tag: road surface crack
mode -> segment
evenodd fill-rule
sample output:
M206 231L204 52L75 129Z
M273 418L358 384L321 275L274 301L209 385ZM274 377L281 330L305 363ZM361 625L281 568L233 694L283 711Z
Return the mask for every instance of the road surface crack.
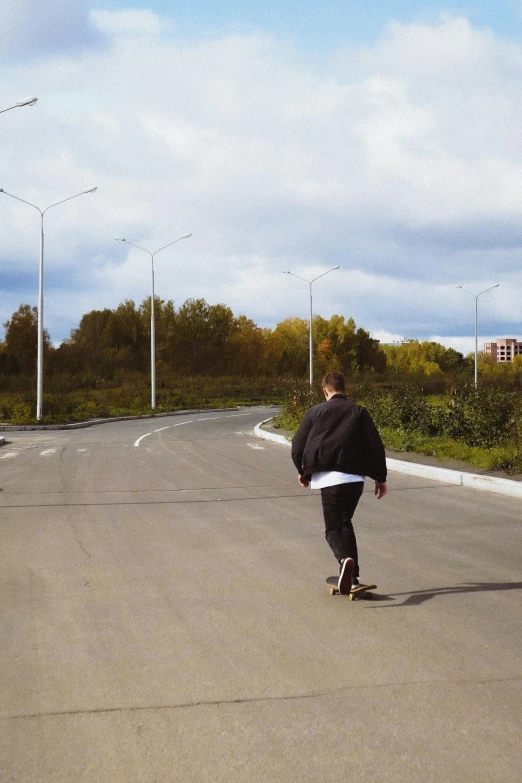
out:
M179 710L209 707L257 704L326 698L357 690L384 690L424 686L430 685L436 687L440 685L440 681L418 681L395 683L387 683L364 685L356 684L336 689L306 693L272 696L247 697L226 699L201 700L164 705L95 708L79 710L61 710L36 713L17 714L0 717L0 721L37 719L41 718L74 716L119 713L132 713ZM501 678L467 678L443 681L445 685L466 685L470 684L483 685L498 683L518 682L522 680L520 676Z

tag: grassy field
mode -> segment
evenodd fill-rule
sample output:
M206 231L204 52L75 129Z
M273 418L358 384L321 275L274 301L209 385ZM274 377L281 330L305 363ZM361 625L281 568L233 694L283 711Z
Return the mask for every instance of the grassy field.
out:
M124 384L115 388L86 388L63 393L51 392L43 395L43 414L42 424L67 423L96 418L107 418L128 415L142 415L197 408L220 408L246 405L280 403L282 399L281 386L274 380L247 380L239 378L199 377L181 377L162 381L157 390L155 412L151 408L150 388L140 378L130 379ZM32 392L0 392L0 423L18 425L36 424L36 393Z

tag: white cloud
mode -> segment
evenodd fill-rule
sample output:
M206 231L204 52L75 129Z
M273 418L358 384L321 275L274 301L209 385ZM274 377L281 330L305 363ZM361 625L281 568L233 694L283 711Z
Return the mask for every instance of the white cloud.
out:
M421 341L435 342L443 345L448 348L452 348L466 356L475 352L475 343L474 336L467 337L435 334L424 336ZM404 340L409 339L407 335L388 332L385 330L376 330L371 333L372 338L380 340L381 344L401 344ZM489 336L479 335L478 344L479 351L482 351L486 342L493 342L497 340L498 336Z
M314 65L289 43L259 34L186 42L166 33L164 20L148 11L96 12L91 16L112 42L107 48L84 50L81 55L7 67L8 93L0 88L6 106L13 95L38 94L38 105L1 115L9 140L2 159L2 188L44 206L95 184L99 192L59 207L46 216L47 323L55 340L63 323L53 313L68 311L76 323L86 308L116 305L125 298L144 299L149 289L147 261L112 240L116 233L153 250L192 228L195 236L158 257L157 293L180 304L189 296L224 302L265 326L291 315L307 316L306 288L280 274L285 268L307 277L340 263L342 269L314 285L314 310L326 316L338 311L375 333L415 336L473 334L473 313L454 286L459 283L478 289L500 282L499 291L480 306L485 330L522 321L520 257L522 197L522 168L519 150L522 97L522 49L471 27L465 20L446 18L437 25L392 25L375 46L341 52L327 64ZM0 213L5 224L0 259L5 281L22 274L28 286L34 275L38 236L30 209L0 196ZM13 302L12 284L2 283L1 303ZM71 290L70 306L63 301Z
M157 35L172 28L168 20L160 18L158 15L147 9L127 9L119 11L113 11L99 10L91 12L91 17L100 31L108 35L134 34L151 35Z
M430 341L439 343L448 348L452 348L467 356L475 353L475 343L474 336L470 337L454 337L445 335L443 336L435 334L426 339ZM479 335L478 340L478 348L479 352L484 351L484 344L487 342L495 342L500 335L490 336Z

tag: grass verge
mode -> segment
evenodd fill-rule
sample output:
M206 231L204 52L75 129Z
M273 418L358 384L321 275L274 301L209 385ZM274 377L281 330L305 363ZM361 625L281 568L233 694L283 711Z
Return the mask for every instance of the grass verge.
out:
M522 472L522 455L510 444L487 448L469 445L444 436L427 437L417 432L387 427L381 427L379 431L386 449L396 452L411 452L431 456L442 461L453 460L465 461L473 467L488 471L502 470L511 475ZM273 427L295 432L298 425L291 416L282 413L273 419Z

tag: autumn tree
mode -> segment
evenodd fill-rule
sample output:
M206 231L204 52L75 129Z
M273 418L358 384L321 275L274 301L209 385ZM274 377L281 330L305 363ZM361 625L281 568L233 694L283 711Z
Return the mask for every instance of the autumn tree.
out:
M433 342L413 340L399 345L390 345L382 346L387 358L388 368L398 374L430 377L450 371L461 371L467 368L468 364L463 355L451 348L447 348L440 344Z
M165 301L156 296L154 297L154 309L156 356L157 368L165 370L169 368L174 345L177 314L172 300ZM150 337L151 309L151 298L147 297L140 306L139 310L145 332Z
M132 300L127 300L115 310L106 309L92 311L82 317L79 327L71 332L71 337L63 347L62 354L63 362L71 368L108 379L112 379L116 370L138 371L145 372L147 365L147 358L149 354L147 329L142 315Z
M278 323L274 331L280 343L281 351L278 367L275 374L286 375L294 377L305 377L307 373L309 357L309 328L308 321L296 317L292 317Z
M268 328L260 329L260 334L262 342L262 357L258 372L260 376L267 376L271 377L279 375L284 350L283 341L280 333L276 330L272 330Z
M112 314L107 324L105 333L106 341L106 347L114 352L113 359L115 366L119 369L143 372L146 370L150 356L150 329L145 325L140 311L132 300L125 300Z
M83 316L77 329L72 330L71 335L66 344L76 349L75 354L80 365L85 372L97 372L104 358L104 350L107 346L108 338L107 339L108 325L113 314L110 309L91 311Z
M188 299L177 312L173 344L173 351L170 357L171 366L178 371L191 375L217 375L226 368L229 358L229 347L228 340L234 329L234 317L230 308L222 304L210 305L203 299Z
M8 372L15 373L31 374L36 373L38 336L38 315L37 308L23 303L4 325L5 331L5 338L3 346L3 362ZM49 355L52 349L49 333L45 329L43 336L44 342L44 361Z
M345 320L344 316L334 315L328 320L316 315L313 322L314 344L317 345L316 352L317 367L321 372L338 371L351 375L361 372L373 371L382 372L386 365L386 357L381 348L378 340L373 339L367 331L357 327L352 317Z
M234 319L231 332L227 338L228 374L235 375L254 377L260 374L271 374L268 372L263 372L265 347L264 330L257 327L253 321L242 315Z
M489 355L479 352L478 357L478 371L480 380L486 380L495 384L501 384L506 381L514 381L518 387L522 382L522 355L515 356L511 362L497 362ZM474 365L474 354L469 354L468 358L471 365Z

